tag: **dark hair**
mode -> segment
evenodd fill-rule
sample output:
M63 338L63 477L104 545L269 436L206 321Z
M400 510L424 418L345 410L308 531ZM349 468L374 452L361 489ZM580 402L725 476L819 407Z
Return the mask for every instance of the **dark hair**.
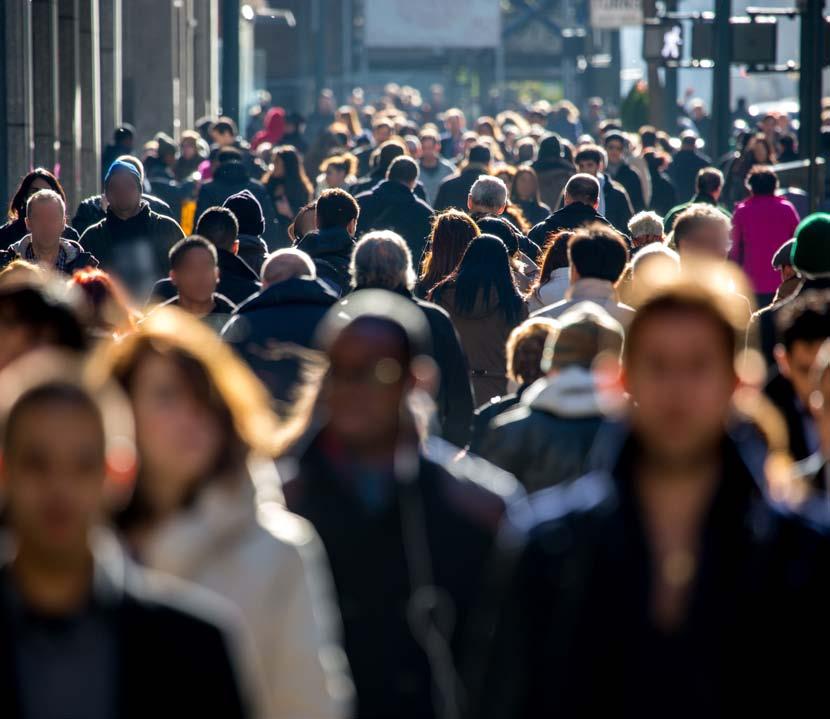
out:
M236 123L229 117L221 117L212 125L211 130L222 134L226 134L230 133L235 136L238 134Z
M305 198L303 204L307 203L313 196L313 187L306 173L298 151L293 145L283 145L273 149L271 153L272 162L277 156L281 159L284 169L284 175L279 179L285 187L287 196L291 199L304 194Z
M231 146L225 147L218 150L216 154L216 160L221 164L229 162L242 162L243 158L242 152L238 148Z
M214 263L218 262L217 254L215 246L207 239L198 235L192 235L177 242L169 251L169 258L170 268L174 270L178 269L187 254L196 249L202 249L207 251L212 256Z
M612 131L605 135L603 141L603 145L607 147L610 142L615 141L621 143L624 150L628 144L628 142L624 135L620 132L616 131Z
M490 216L486 216L475 220L482 234L494 235L503 241L511 257L517 253L520 249L519 238L516 230L511 223L502 217Z
M548 233L548 241L539 255L538 262L540 269L537 277L530 289L529 294L537 292L541 286L549 281L554 270L569 267L568 250L568 244L575 232L568 230Z
M0 289L0 325L26 326L35 344L42 344L80 352L87 350L87 336L74 308L45 288L30 286L12 286Z
M420 288L428 292L437 284L454 271L470 242L481 234L479 228L469 215L459 210L449 209L437 215L433 222L429 240L422 264L419 282Z
M619 280L629 259L629 251L627 245L616 231L604 225L598 223L577 230L568 242L568 255L569 261L581 278L593 278L605 280L615 283Z
M340 227L344 228L359 216L359 206L353 197L345 191L336 188L323 191L317 201L316 208L317 225L319 229L326 229Z
M657 143L657 132L655 127L650 125L645 125L639 128L638 133L640 137L642 146L644 148L655 147Z
M372 154L372 159L374 162L373 172L385 177L388 170L393 161L397 158L405 155L406 151L402 141L395 139L390 139L381 144Z
M433 289L429 296L431 300L438 299L448 287L455 287L455 307L460 315L472 315L480 298L489 307L497 307L509 323L517 323L521 318L521 312L524 302L515 284L506 247L500 239L492 235L480 235L469 244L456 269Z
M225 207L213 206L204 211L196 223L195 234L210 241L215 247L232 252L233 245L238 240L239 226L237 218L231 210Z
M701 194L711 195L722 187L724 183L723 175L720 170L713 167L705 167L698 171L695 182L697 192Z
M601 149L595 145L584 145L576 154L574 160L577 165L581 162L586 161L590 161L594 162L598 165L602 165L604 161L604 155Z
M387 170L386 177L389 181L394 181L409 185L418 179L419 171L418 165L412 158L405 156L399 156L392 161Z
M507 373L508 377L517 383L526 386L534 382L545 374L541 367L542 359L545 347L551 335L557 331L554 321L544 318L534 318L526 321L514 329L509 338L506 345Z
M26 217L26 204L31 187L34 182L39 179L47 183L51 189L60 195L65 205L67 201L65 193L60 183L54 174L43 168L36 168L25 175L22 179L17 189L10 202L8 210L8 216L10 220L16 220Z
M113 139L116 144L122 143L125 140L131 140L134 138L135 130L132 125L125 123L115 128L113 132Z
M537 157L537 161L548 161L554 159L562 158L562 144L560 138L557 134L553 133L544 137L540 142Z
M564 189L564 193L573 200L593 206L598 201L600 189L598 181L593 176L584 174L575 174L568 180Z
M753 195L774 195L778 185L778 178L776 173L770 166L760 165L754 165L750 171L746 180L746 187L751 191Z
M818 342L830 337L830 291L810 290L799 295L790 302L784 304L775 316L776 337L789 353L796 341L811 342Z

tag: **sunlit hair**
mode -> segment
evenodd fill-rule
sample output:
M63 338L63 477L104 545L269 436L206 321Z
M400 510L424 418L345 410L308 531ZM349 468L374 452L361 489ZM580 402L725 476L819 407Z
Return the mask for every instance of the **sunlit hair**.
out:
M81 290L86 302L89 313L86 322L90 329L111 333L124 334L134 331L142 315L130 306L126 293L116 279L100 269L87 268L75 272L69 281L70 285Z
M0 287L4 288L22 285L41 285L47 282L49 278L49 273L40 266L22 259L16 259L6 266L0 273Z
M480 230L474 221L465 213L453 208L437 215L433 223L427 250L423 259L419 281L422 288L428 291L452 272L457 266L464 252L471 241L480 235Z
M56 192L66 205L66 195L59 181L54 174L43 168L36 168L25 175L22 179L10 202L7 215L10 220L16 220L26 216L26 206L27 200L30 194L31 188L35 181L40 180L46 183L52 191Z
M538 259L540 270L536 279L529 290L529 296L539 291L540 287L549 282L554 270L569 267L567 248L570 240L574 233L568 229L549 234L547 243L543 248Z
M512 330L506 343L507 377L518 384L529 384L540 378L543 374L541 366L542 357L546 343L550 337L557 332L558 327L556 321L546 318L536 318L527 320Z
M351 284L353 288L376 288L394 291L403 288L410 290L414 288L416 279L412 264L411 250L399 234L391 231L373 231L363 236L354 247L350 265Z
M289 226L287 231L290 239L295 244L302 238L303 234L299 230L299 226L308 219L310 223L310 232L315 228L316 220L316 201L304 206L298 211L293 221Z
M320 172L325 174L330 167L344 172L346 176L355 175L358 165L357 157L350 153L344 153L342 154L329 157L322 162L320 166Z

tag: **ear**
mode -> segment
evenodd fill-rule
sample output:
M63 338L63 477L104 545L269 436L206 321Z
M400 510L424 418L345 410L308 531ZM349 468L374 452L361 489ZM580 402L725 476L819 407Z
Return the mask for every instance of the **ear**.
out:
M467 200L467 208L470 210L474 209L473 208L473 204L472 199L470 195L468 195Z
M171 269L168 274L168 276L174 286L176 285L176 275L175 271Z
M24 220L27 230L31 231L30 219L27 215Z
M598 209L599 205L599 199L598 199L593 203L593 207L596 211Z
M790 367L786 350L784 346L780 344L776 344L774 348L774 357L780 374L786 378L789 379L791 375Z
M237 255L239 250L240 243L238 239L234 241L234 242L231 250L232 254Z

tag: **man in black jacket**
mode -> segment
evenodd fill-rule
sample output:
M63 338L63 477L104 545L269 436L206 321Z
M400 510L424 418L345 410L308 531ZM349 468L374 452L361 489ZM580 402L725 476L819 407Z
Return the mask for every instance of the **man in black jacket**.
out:
M316 230L307 234L296 244L296 248L306 252L314 261L318 276L340 297L349 291L349 269L360 210L359 206L352 196L340 189L329 189L322 193L316 203Z
M312 353L317 326L338 297L328 286L318 279L313 261L305 252L293 248L279 250L268 257L262 268L263 289L239 306L222 332L223 339L233 346L267 387L276 400L287 403L294 399L295 391L304 367L313 367Z
M429 458L420 447L411 402L431 381L429 366L422 356L429 351L429 328L422 312L411 301L381 290L365 290L334 307L321 326L321 338L330 362L319 404L323 421L280 469L286 480L283 489L288 508L309 520L321 536L329 560L343 620L344 645L357 690L357 718L429 719L462 714L459 702L465 697L459 678L469 657L464 643L485 582L485 568L507 503L517 490L515 480L482 461L460 463L450 470Z
M356 289L385 289L410 299L422 310L429 324L432 338L432 356L440 371L436 400L441 436L458 447L464 447L468 439L474 405L467 360L454 327L446 311L434 304L415 298L412 292L416 278L412 264L412 257L401 237L391 232L373 232L361 239L356 245L351 266L352 286Z
M702 716L805 715L821 698L823 668L813 662L782 662L780 658L804 656L829 638L830 579L826 570L830 549L827 532L774 504L765 490L766 478L753 476L743 458L745 448L731 440L725 430L737 384L735 357L741 347L724 297L689 282L662 289L640 307L626 337L623 382L632 399L630 434L617 443L605 437L607 469L535 494L524 509L512 513L514 532L506 531L503 574L506 598L498 603L495 634L477 689L476 716L527 719L545 716L698 717Z
M467 211L467 202L470 190L480 175L485 174L490 174L490 164L492 160L490 149L484 145L473 145L469 150L466 161L461 167L458 174L445 179L439 187L434 206L437 212L452 208L462 211Z
M675 187L678 200L685 202L695 194L695 181L699 171L711 165L711 160L697 150L698 136L693 130L686 130L681 135L681 146L679 151L673 156L672 161L668 169L668 173Z
M596 145L583 146L574 158L579 172L589 174L597 178L600 187L598 211L622 234L626 234L628 223L634 212L629 196L624 187L604 172L607 160L604 150Z
M48 374L32 384L33 377L12 375L25 386L7 386L3 397L17 396L9 409L3 431L3 488L15 553L4 557L0 571L0 716L9 717L74 716L78 717L217 716L236 718L255 716L246 679L232 632L239 627L234 613L219 599L186 584L150 576L129 561L114 539L102 534L97 526L105 506L107 465L105 434L125 428L123 419L99 405L91 392L67 377L67 357L59 357Z
M413 189L418 180L419 171L417 163L409 157L402 156L395 159L390 165L385 179L372 190L355 196L360 208L360 213L357 231L358 237L371 230L390 230L400 235L407 243L413 257L421 257L431 230L433 212L427 203L415 196Z
M140 173L133 165L119 160L112 164L105 181L105 194L108 205L105 218L85 231L80 241L86 251L98 258L103 269L117 276L134 298L146 297L156 279L168 273L168 250L185 235L177 222L154 212L142 198Z
M225 207L210 207L199 217L194 234L209 240L216 249L219 274L219 280L216 292L237 305L259 292L261 286L257 274L239 256L238 223L233 213ZM152 302L169 300L176 295L176 290L169 277L160 280L154 285L151 297Z
M642 182L639 176L625 159L624 154L629 142L621 132L610 132L603 137L603 142L608 158L608 163L606 169L608 175L622 186L628 194L634 213L640 212L645 209L645 205Z

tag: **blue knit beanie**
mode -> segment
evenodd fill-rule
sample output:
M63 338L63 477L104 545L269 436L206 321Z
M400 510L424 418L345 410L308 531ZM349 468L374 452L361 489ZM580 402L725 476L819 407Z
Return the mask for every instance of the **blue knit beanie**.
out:
M132 164L119 159L114 161L110 166L105 176L104 183L105 188L109 183L110 179L117 173L122 172L128 172L135 180L141 192L142 188L142 183L140 174L137 168Z

